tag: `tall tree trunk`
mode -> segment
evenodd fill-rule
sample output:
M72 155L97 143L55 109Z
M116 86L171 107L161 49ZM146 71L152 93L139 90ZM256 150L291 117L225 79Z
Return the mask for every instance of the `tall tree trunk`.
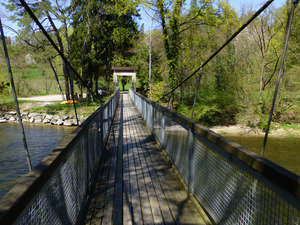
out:
M94 92L97 96L98 92L98 81L99 75L95 75L95 90Z
M110 42L109 40L108 49L108 54L107 58L108 56L108 61L106 65L107 67L107 75L106 79L109 85L110 81L111 73L111 59L112 61L111 46ZM109 91L111 95L111 90L109 90Z
M64 79L65 87L65 91L66 99L69 100L70 100L69 80L67 64L64 59L62 59L63 69ZM60 50L64 56L64 50L63 43L58 30L55 25L48 11L46 11L46 14L49 21L55 33L60 49Z
M81 57L80 70L80 74L82 81L83 79L83 74L84 58L86 46L88 39L88 38L90 31L90 27L88 24L88 31L86 37L84 41L84 43L82 47ZM83 84L81 80L80 84L80 88L81 96L83 96Z
M166 56L169 62L169 74L168 78L169 84L170 89L172 90L175 88L176 84L176 74L178 69L179 47L179 28L179 24L180 14L184 0L177 0L174 4L172 15L170 21L170 30L166 25L166 9L165 9L163 0L158 0L157 3L159 14L163 31L163 37L164 45L166 53ZM170 108L173 109L174 95L175 97L174 92L172 92L170 102ZM171 33L169 36L168 31L169 29Z
M69 60L70 55L69 54L70 52L68 32L68 28L66 20L64 20L64 26L63 26L65 31L66 47L66 57L69 62ZM66 65L67 73L68 74L66 74L69 79L69 76L72 76L70 68ZM69 82L73 89L74 85L74 81L73 77L72 79L70 78ZM61 46L63 49L63 45L61 41ZM69 95L73 94L75 93L70 93ZM72 91L74 92L74 90Z
M263 55L262 58L262 65L261 69L260 82L259 98L259 104L262 104L262 97L263 99L262 95L263 89L264 79L265 63L265 55Z
M51 59L49 57L48 61L54 73L55 78L58 85L58 87L61 93L63 101L64 99L65 101L65 97L59 82L58 76L54 67L53 66Z

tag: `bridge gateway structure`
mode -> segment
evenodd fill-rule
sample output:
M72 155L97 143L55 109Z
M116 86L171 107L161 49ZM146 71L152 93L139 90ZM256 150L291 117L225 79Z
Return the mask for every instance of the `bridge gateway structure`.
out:
M131 77L131 82L132 82L131 86L134 91L136 90L136 71L139 69L136 67L112 67L113 73L113 81L114 89L116 92L118 85L118 78L119 76L124 77Z
M283 224L300 224L300 177L213 132L174 112L130 90L131 99L128 95L122 95L119 99L119 91L106 103L98 109L15 187L0 201L0 224L149 224ZM162 148L157 147L154 138L158 139ZM133 101L141 113L139 115ZM145 127L144 119L149 127Z

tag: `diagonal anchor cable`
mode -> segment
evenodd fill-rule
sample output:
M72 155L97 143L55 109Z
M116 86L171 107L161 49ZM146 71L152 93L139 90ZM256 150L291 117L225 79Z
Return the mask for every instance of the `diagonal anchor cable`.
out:
M288 43L293 21L294 13L296 7L299 2L299 0L291 0L292 4L291 14L290 18L286 35L285 43L282 58L280 68L277 81L275 90L274 94L271 108L268 121L267 127L266 131L262 148L261 152L261 156L264 156L265 149L269 131L272 118L275 105L276 101L277 93L278 93L281 76L283 72L285 60L286 53L287 51Z
M12 87L14 98L15 103L18 117L19 123L22 131L23 137L23 142L27 158L27 160L29 171L33 170L32 169L31 161L27 143L24 129L20 113L20 111L17 96L14 83L11 67L9 57L5 40L5 37L1 20L1 17L0 19L0 23L1 37L3 45L5 55L7 63L8 70L10 78L10 82Z
M193 76L202 68L207 64L224 48L240 33L257 17L261 14L260 13L264 11L274 0L270 0L264 4L257 12L232 35L225 43L208 58L202 65L202 66L197 69L190 75L186 78L179 84L175 87L168 93L164 95L159 99L156 101L158 102L162 99L167 96L173 92L182 85ZM295 0L293 1L298 1L299 3L299 0Z

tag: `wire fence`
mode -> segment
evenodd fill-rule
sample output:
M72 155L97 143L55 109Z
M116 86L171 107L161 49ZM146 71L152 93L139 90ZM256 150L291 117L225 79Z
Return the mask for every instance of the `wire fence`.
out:
M130 90L130 94L136 105L142 114L148 125L172 160L181 177L188 187L189 190L204 208L212 219L217 224L300 224L300 177L292 173L264 158L223 137L164 107Z
M94 173L97 166L97 162L101 159L101 154L105 145L110 127L118 101L120 93L118 89L114 96L99 108L67 138L57 147L17 185L0 201L0 224L63 224L76 224L80 218L81 213L83 212L87 197L92 186Z

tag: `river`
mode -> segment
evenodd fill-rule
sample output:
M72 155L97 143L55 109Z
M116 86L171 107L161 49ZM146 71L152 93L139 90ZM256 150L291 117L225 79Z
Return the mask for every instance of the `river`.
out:
M24 148L22 135L19 123L0 123L0 198L2 198L13 186L17 184L20 178L28 173L28 166ZM33 168L56 147L62 140L62 139L73 131L76 127L55 126L31 124L24 124L25 133L31 158L32 166Z
M296 174L300 176L300 137L279 137L269 136L268 139L264 155L264 157L287 169ZM260 155L263 142L264 136L260 136L252 135L248 136L244 135L223 135L227 138L241 145L250 150L251 150Z
M4 196L18 181L22 176L26 175L28 171L28 167L22 139L20 127L18 123L0 123L0 198ZM31 157L33 167L35 166L55 148L59 144L62 139L73 131L75 127L54 126L44 125L24 124L26 136ZM268 138L267 146L265 152L265 157L270 160L291 171L299 175L300 175L300 137L274 137L272 136ZM252 135L248 136L244 135L223 135L227 138L235 142L240 144L248 149L260 154L264 136L258 136Z

